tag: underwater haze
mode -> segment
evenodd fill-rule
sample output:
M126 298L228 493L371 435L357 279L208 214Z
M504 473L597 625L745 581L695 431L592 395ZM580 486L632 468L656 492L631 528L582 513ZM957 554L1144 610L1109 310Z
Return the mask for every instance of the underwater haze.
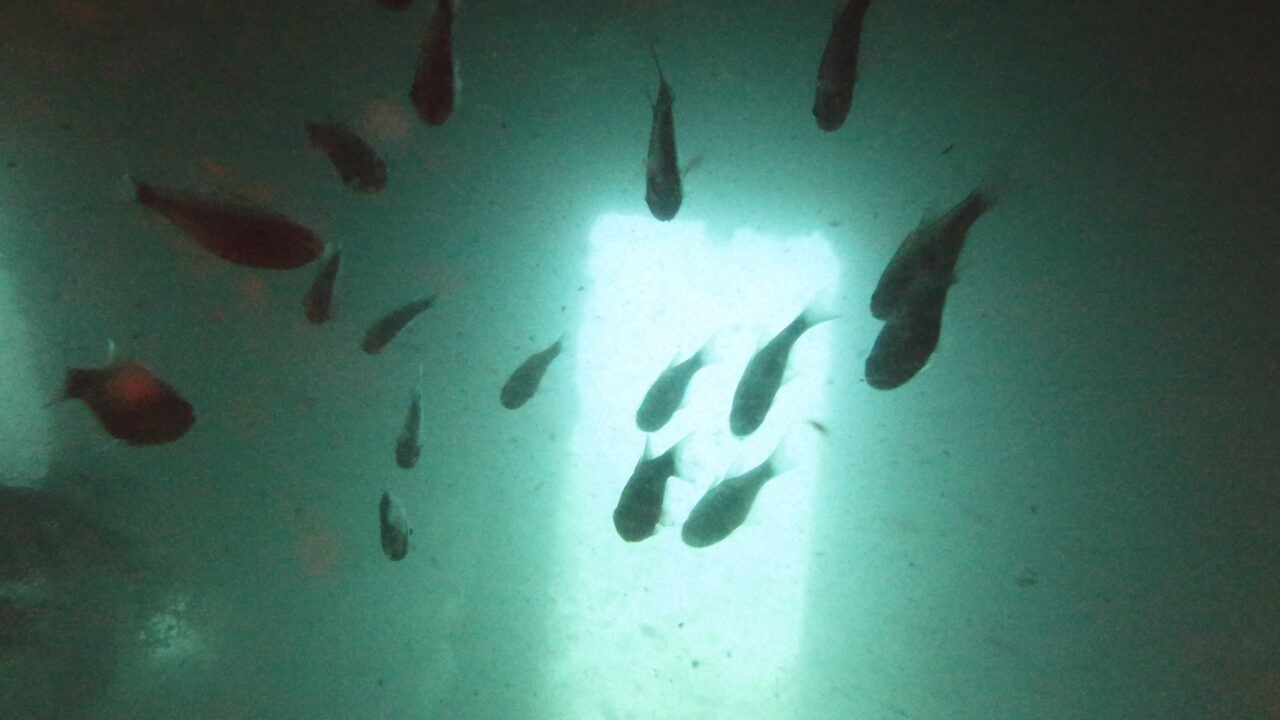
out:
M1183 720L1280 718L1280 123L1280 15L1266 2L834 0L13 0L0 6L0 404L0 712L6 720L469 718L535 720Z

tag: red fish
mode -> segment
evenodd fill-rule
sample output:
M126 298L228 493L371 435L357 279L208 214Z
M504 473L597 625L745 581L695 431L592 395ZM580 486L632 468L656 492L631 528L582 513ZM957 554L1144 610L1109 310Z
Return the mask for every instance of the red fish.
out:
M175 441L187 432L195 422L194 408L177 391L140 364L131 360L124 360L100 369L68 369L64 389L60 399L77 399L83 401L110 435L131 445L154 445Z
M420 54L418 65L410 92L410 99L422 120L433 127L443 124L454 110L456 82L452 52L452 38L453 4L451 0L440 0L428 24Z
M135 180L137 201L163 215L208 251L233 263L250 267L273 269L292 269L308 264L323 253L324 246L321 240L308 229L284 216L264 209L209 196L203 196L155 188Z

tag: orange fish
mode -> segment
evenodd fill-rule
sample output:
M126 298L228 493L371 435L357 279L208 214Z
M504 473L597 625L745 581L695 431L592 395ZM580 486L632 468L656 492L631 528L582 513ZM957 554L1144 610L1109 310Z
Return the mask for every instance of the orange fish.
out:
M187 432L195 422L194 408L177 391L140 364L131 360L122 360L100 369L68 368L63 394L56 400L75 399L82 400L110 435L131 445L154 445L175 441Z
M271 269L292 269L308 264L323 253L324 245L310 230L282 215L263 209L218 198L160 189L134 180L137 201L163 215L208 251L231 262L244 266Z

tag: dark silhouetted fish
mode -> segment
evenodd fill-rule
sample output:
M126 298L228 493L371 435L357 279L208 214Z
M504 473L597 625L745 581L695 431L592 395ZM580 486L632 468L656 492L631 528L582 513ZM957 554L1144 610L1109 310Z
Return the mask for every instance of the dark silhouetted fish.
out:
M621 538L629 542L641 541L653 535L662 516L666 485L669 478L676 474L676 458L682 441L657 457L652 456L651 446L647 438L645 450L623 490L613 514L614 525Z
M736 388L730 414L730 428L735 436L744 437L755 431L763 422L781 385L791 349L802 334L813 326L834 318L835 315L823 313L812 306L801 313L786 327L755 353L748 363Z
M911 284L921 281L934 285L939 283L950 285L954 279L954 270L971 226L999 200L1006 184L1005 180L990 180L971 192L966 198L939 217L932 220L925 220L904 239L883 272L871 299L871 313L878 319L887 320L895 313L902 299L911 293Z
M705 344L697 353L680 363L674 363L661 373L649 389L636 413L636 425L645 432L654 432L664 426L672 417L682 404L688 387L694 375L703 367L715 359L712 348L714 339Z
M440 125L448 119L454 108L457 84L452 51L452 41L453 5L451 0L439 0L428 24L421 49L417 68L410 92L410 98L418 114L425 123L434 126Z
M392 561L399 561L405 557L409 549L409 537L412 531L409 525L408 519L399 501L387 491L382 494L379 506L381 546L385 555Z
M698 548L710 546L726 538L746 520L758 493L765 483L785 471L788 467L780 458L779 451L775 450L774 454L757 467L742 474L725 479L708 490L691 511L682 528L682 539L689 546Z
M207 250L231 262L245 266L270 269L292 269L305 265L320 256L324 250L323 243L308 229L282 215L263 209L225 199L160 189L134 180L137 201L163 215Z
M562 352L562 340L558 340L550 346L528 357L511 376L502 389L500 400L505 408L514 410L526 403L536 392L544 375L552 361Z
M858 56L864 18L871 0L845 0L843 5L837 12L820 64L813 113L819 127L826 131L834 131L843 125L850 110L857 73Z
M335 287L341 264L341 249L335 249L324 263L304 297L302 302L308 321L314 324L322 324L331 318L331 310Z
M343 182L354 190L364 194L374 194L385 187L387 179L385 163L367 143L343 124L306 122L305 125L311 145L324 151L335 168Z
M673 115L673 94L664 76L655 51L651 50L659 75L659 89L656 101L651 104L653 114L646 168L646 202L655 218L662 221L670 220L676 216L682 202L682 183L678 165Z
M951 283L949 275L942 274L919 279L910 285L907 295L898 299L897 307L882 329L865 364L865 377L868 384L875 389L889 390L900 386L912 378L925 366L938 344L946 296Z
M411 400L401 433L397 438L396 451L395 455L397 464L404 469L413 469L421 453L422 447L422 430L423 416L421 396L422 380L422 366L420 366L418 382L411 396Z
M411 302L387 314L372 325L366 330L361 345L362 349L369 354L376 354L382 351L396 336L400 332L423 312L432 305L438 295L434 294L428 297Z
M152 445L172 442L184 435L195 422L194 408L177 391L139 363L127 359L115 360L113 347L113 358L108 367L100 369L68 369L64 389L58 400L77 399L83 401L110 435L131 445Z

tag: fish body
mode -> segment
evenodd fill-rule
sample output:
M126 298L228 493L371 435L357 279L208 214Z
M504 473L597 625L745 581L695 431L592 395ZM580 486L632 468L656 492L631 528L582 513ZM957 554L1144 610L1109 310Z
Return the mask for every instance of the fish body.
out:
M304 297L302 303L308 321L313 324L322 324L331 318L332 301L341 264L341 250L335 250L323 264Z
M878 319L887 320L895 313L904 298L911 294L911 285L918 283L950 285L954 279L954 270L971 227L997 200L997 192L989 185L983 185L972 192L963 200L938 218L923 222L904 239L883 272L871 299L871 313Z
M428 297L410 302L382 317L367 329L362 340L361 347L366 353L376 354L382 351L394 338L401 331L422 313L432 305L438 295L434 294Z
M412 394L410 403L401 433L397 438L396 451L396 462L402 469L413 469L421 453L422 447L422 427L423 419L421 395L422 370L420 365L419 372L419 381Z
M800 336L810 328L833 317L820 314L810 307L798 315L793 321L753 355L747 365L735 391L730 414L730 428L735 436L744 437L754 432L763 422L781 385L791 349Z
M705 346L691 357L664 370L650 387L636 413L636 423L638 428L646 432L655 432L666 424L682 404L689 385L694 375L708 363L709 347Z
M407 516L399 502L389 491L385 491L381 497L379 506L380 528L380 540L384 554L392 561L400 561L406 556L409 549L409 537L412 531L409 525Z
M536 392L544 375L550 364L562 352L562 340L558 340L550 346L528 357L509 378L502 389L500 399L503 406L508 409L514 410L526 403Z
M646 202L655 218L666 222L676 216L682 202L682 182L677 159L673 112L673 94L663 74L655 52L653 56L659 75L659 88L657 98L652 104L652 123L646 167Z
M724 540L745 521L759 491L767 481L781 473L773 456L758 466L742 474L725 479L708 490L691 511L682 528L682 539L687 545L697 548L706 547Z
M436 126L443 124L450 116L454 108L457 83L452 52L452 25L454 16L452 0L439 0L427 27L410 93L410 98L420 118L429 125Z
M875 389L889 390L900 386L912 378L925 366L938 344L946 296L951 283L946 277L936 277L912 284L910 294L902 299L894 313L881 330L865 363L865 377L868 384Z
M238 265L269 269L294 269L313 261L323 253L324 245L310 230L282 215L264 209L222 199L161 189L134 180L137 201L163 215L209 252Z
M104 368L88 369L67 369L62 399L76 399L84 402L103 427L110 435L131 445L153 445L173 442L185 434L195 422L194 407L173 388L136 361L126 360Z
M325 152L343 182L357 192L364 194L374 194L383 189L387 182L386 165L376 152L360 137L341 123L317 123L307 121L305 125L310 143Z
M825 131L833 131L841 127L847 118L851 105L857 74L857 65L864 19L871 0L845 0L844 5L837 13L821 59L813 114L819 127Z
M657 457L652 456L650 447L647 441L645 451L624 488L613 514L615 528L621 538L629 542L641 541L653 535L661 518L667 481L676 471L676 459L678 444Z

